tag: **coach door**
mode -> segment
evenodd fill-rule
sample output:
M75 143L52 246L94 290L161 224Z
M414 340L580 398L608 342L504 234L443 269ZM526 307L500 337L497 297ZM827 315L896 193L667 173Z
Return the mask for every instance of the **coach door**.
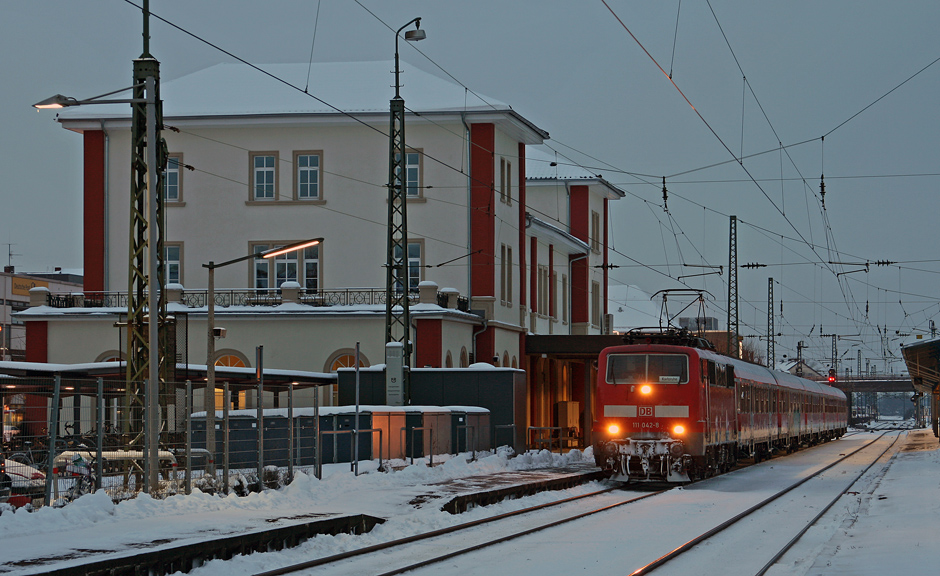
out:
M710 425L710 388L714 383L714 364L704 359L701 359L699 368L700 398L699 405L700 407L699 422L703 424L703 430L705 442L707 445L715 440L712 437L713 431Z

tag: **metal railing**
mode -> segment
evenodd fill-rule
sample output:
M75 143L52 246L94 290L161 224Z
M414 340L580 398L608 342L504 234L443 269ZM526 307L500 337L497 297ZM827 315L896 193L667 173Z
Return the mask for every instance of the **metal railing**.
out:
M414 462L415 443L414 434L417 431L428 432L429 436L429 449L421 451L429 453L429 465L433 466L433 427L414 427L410 428L406 427L401 427L401 437L402 444L405 444L404 438L406 431L411 432L411 441L409 453L412 466ZM424 435L422 433L422 443L424 439Z
M564 435L565 431L572 430L572 428L558 427L527 427L527 446L542 450L547 443L548 451L554 451L553 447L557 440L559 453L571 442L579 440L579 436ZM546 430L549 434L547 438L543 437ZM537 433L536 437L532 437L533 432Z
M301 291L299 298L301 303L312 306L385 305L386 295L384 288L337 288L312 291ZM78 294L48 294L47 305L54 308L100 308L104 307L127 308L127 294L123 292L86 292ZM284 302L280 289L215 289L214 296L215 305L220 307L237 306L255 307L257 306L268 307L280 305ZM180 297L183 304L190 308L199 308L207 306L208 297L207 290L184 290ZM469 300L465 297L458 297L458 309L469 311ZM415 304L418 300L418 294L415 289L409 292L409 302Z

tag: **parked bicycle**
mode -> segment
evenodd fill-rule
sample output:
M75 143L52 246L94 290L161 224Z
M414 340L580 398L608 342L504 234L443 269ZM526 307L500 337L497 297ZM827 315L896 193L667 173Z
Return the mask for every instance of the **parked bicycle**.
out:
M73 478L75 482L64 492L63 499L67 502L71 502L83 495L92 493L96 490L95 464L95 460L93 456L87 456L80 454L74 454L71 460L65 467L63 477L68 478Z

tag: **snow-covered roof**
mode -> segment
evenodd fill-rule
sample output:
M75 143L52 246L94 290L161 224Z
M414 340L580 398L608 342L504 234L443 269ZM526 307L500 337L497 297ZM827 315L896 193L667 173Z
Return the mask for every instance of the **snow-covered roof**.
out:
M540 183L568 183L575 182L590 184L599 184L607 189L609 199L618 199L625 195L624 191L605 180L601 175L573 162L567 158L551 154L533 146L526 146L526 177L527 185L536 185Z
M560 228L552 224L534 217L527 213L526 216L526 227L529 234L546 242L553 245L557 248L566 248L569 255L574 254L583 254L588 252L589 248L588 244ZM562 253L566 250L558 250Z
M316 306L293 302L286 302L275 306L216 306L214 311L217 317L248 316L305 316L328 317L370 316L385 316L385 305L380 305ZM47 306L36 306L14 314L17 319L24 321L49 319L84 318L91 316L119 316L127 313L126 307L80 307L62 308ZM409 306L411 315L417 317L446 317L459 321L478 323L483 322L477 315L455 309L445 308L435 304L419 303ZM167 303L167 313L208 314L207 306L192 307L179 303Z
M94 362L73 364L11 361L0 361L0 373L15 376L33 376L59 374L67 374L76 377L85 377L124 372L125 361ZM266 378L281 380L297 380L307 382L315 382L328 383L336 380L336 374L332 373L272 368L264 368L263 372ZM249 367L216 366L215 371L219 378L232 377L254 378L257 369ZM177 370L206 373L206 364L194 364L176 363Z
M258 66L270 75L239 63L221 63L160 84L160 89L165 121L171 122L177 119L206 118L287 116L385 115L389 114L389 100L394 96L393 61L313 63L312 67L307 63L269 64ZM496 99L469 92L462 86L402 63L400 92L407 110L424 115L439 113L481 115L493 115L492 121L510 118L524 137L519 140L529 143L539 143L549 135L517 113L507 104ZM89 120L110 119L130 119L130 105L115 104L66 108L60 112L58 119L67 128L82 131ZM310 84L306 93L303 89L309 70Z

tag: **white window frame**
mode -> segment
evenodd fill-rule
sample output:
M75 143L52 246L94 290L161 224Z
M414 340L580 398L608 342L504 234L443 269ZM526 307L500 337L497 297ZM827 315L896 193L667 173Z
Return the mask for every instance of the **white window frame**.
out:
M404 160L404 176L402 179L403 192L406 200L411 200L423 198L423 154L422 150L407 148Z
M323 199L323 155L322 151L316 150L305 151L294 151L294 200L303 201L318 201ZM316 166L302 166L304 158L316 158ZM315 182L311 184L309 180L310 175L314 176ZM315 188L314 193L310 193L309 189L311 185ZM308 181L303 183L304 175L308 176ZM306 191L304 186L309 187Z
M279 289L283 282L294 281L305 287L308 294L318 291L322 285L322 244L307 248L302 251L294 251L270 259L258 258L250 260L250 284L253 289L260 290L270 290ZM250 243L250 252L257 254L266 250L299 242L299 240L284 240L286 241L254 242ZM314 267L315 276L312 289L308 282L311 263ZM263 282L259 282L259 274L262 270L266 276Z
M182 269L183 247L182 243L173 242L173 243L168 242L164 244L165 253L164 258L165 283L170 284L182 284ZM171 258L171 252L175 252L175 258ZM175 277L174 279L172 270L175 268Z
M250 201L267 202L275 201L279 198L278 189L278 152L250 152L249 155L250 160L249 164L250 170ZM264 175L264 182L260 185L264 187L262 195L259 195L259 177ZM266 160L262 166L257 166L258 160L263 159L270 159L270 163Z
M409 291L417 291L418 285L423 280L424 239L419 239L409 238L407 249L408 253L407 271L409 286ZM401 283L398 278L397 272L398 268L394 267L393 274L396 290L401 291ZM395 260L397 261L400 255L396 255Z
M163 189L164 199L166 203L179 203L183 201L183 174L182 170L183 164L183 159L182 154L174 153L167 156L167 164L163 176ZM176 192L171 196L170 191Z

